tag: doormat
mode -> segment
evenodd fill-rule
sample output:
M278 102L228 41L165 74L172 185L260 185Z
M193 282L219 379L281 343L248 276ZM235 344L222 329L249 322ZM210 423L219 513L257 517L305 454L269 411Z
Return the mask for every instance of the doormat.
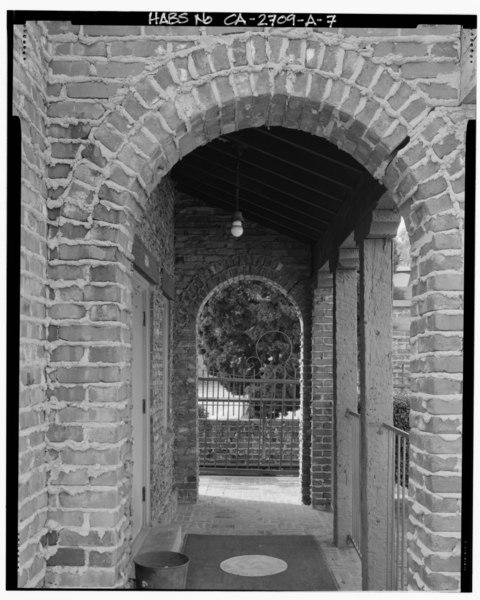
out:
M187 534L183 551L190 559L188 570L186 590L235 590L280 591L284 590L299 591L336 591L337 587L320 548L314 537L306 535L239 535L238 536Z

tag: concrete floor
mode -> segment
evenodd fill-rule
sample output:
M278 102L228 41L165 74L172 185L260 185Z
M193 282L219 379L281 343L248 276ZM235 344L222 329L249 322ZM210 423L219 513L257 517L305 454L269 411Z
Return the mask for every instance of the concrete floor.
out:
M333 514L329 512L317 511L301 504L298 478L284 477L202 476L200 480L199 499L196 504L183 504L179 506L177 521L182 527L183 533L222 534L240 535L245 534L282 534L313 535L319 543L324 553L329 566L341 591L361 591L361 563L354 548L337 549L332 543Z

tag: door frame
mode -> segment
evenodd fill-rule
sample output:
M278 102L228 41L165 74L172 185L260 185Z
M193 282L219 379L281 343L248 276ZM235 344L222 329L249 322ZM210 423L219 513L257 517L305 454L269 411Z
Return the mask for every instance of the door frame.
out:
M133 552L140 546L151 524L151 511L150 490L151 486L150 475L151 460L150 453L150 443L151 439L150 422L151 393L150 384L151 354L151 287L148 281L136 271L134 271L132 281L132 299L137 287L145 294L145 322L144 331L145 371L144 375L145 379L145 412L143 416L143 434L142 438L143 442L142 454L143 462L143 481L145 488L145 499L143 507L143 521L139 532L133 541ZM132 449L133 447L133 426L132 428ZM132 396L132 410L133 408L133 394ZM132 365L134 359L132 353Z

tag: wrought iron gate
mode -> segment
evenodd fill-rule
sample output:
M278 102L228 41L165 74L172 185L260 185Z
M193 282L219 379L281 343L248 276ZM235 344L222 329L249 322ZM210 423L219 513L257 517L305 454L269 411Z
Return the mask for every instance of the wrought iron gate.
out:
M203 370L198 377L200 473L297 474L299 467L300 407L300 381L297 364L289 358L279 365L266 365L259 360L258 355L249 360L244 368L239 368L228 375L221 375ZM266 332L270 334L280 332Z

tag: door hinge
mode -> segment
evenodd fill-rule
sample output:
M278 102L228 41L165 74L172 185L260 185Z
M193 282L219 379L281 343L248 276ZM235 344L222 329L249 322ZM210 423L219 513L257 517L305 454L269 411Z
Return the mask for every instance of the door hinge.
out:
M142 502L145 502L146 500L146 489L144 485L142 488Z
M147 312L143 311L143 326L146 326L146 313Z
M142 410L143 414L146 414L146 399L143 399L142 402Z

